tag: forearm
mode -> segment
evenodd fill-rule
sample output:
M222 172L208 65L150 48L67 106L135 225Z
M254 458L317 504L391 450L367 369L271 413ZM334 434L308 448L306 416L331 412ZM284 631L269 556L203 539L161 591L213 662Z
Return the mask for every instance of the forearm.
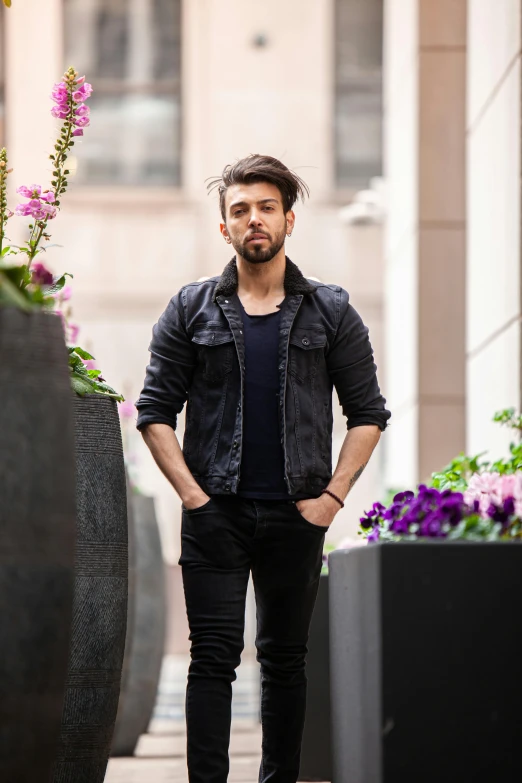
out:
M380 438L381 432L377 425L363 425L355 427L348 431L342 446L335 472L327 488L344 500L364 470Z
M157 465L178 494L185 505L191 505L194 498L200 498L204 493L196 482L187 466L175 432L169 425L157 423L151 423L142 430L142 436L152 455Z

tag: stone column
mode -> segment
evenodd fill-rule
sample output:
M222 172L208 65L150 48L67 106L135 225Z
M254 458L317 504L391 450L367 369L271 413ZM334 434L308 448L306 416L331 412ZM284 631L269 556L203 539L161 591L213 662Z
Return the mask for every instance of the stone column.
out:
M466 0L387 0L385 7L385 173L388 183L388 220L386 236L385 328L387 395L394 419L387 436L386 482L389 487L405 487L427 478L465 447L465 250L466 246L465 151L466 55Z
M62 19L62 0L24 0L23 4L15 2L4 15L5 27L5 57L6 117L5 140L8 147L10 162L16 169L12 179L17 185L34 183L49 184L52 172L48 158L57 135L58 122L51 117L50 111L52 104L50 98L53 83L60 81L63 74Z
M499 3L494 0L468 0L468 101L467 132L468 188L468 222L469 230L467 272L467 373L468 395L467 427L469 451L478 452L488 449L492 457L502 456L506 451L512 433L491 421L494 412L502 408L521 405L521 218L521 0L509 0Z

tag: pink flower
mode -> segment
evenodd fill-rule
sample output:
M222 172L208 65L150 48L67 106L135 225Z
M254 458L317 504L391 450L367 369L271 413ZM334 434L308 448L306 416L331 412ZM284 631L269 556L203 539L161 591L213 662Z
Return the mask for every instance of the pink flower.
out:
M31 271L32 271L31 282L34 284L45 286L49 286L53 284L54 279L52 274L43 264L39 262L35 262L32 266Z
M96 365L96 361L94 359L92 360L84 360L84 364L87 368L88 369L97 369Z
M67 285L59 292L60 297L63 302L69 301L71 298L72 294L72 290L71 286Z
M84 76L80 77L77 77L79 78L75 80L75 84L78 85L80 85L84 83L86 77Z
M79 89L73 92L72 96L74 102L78 103L83 101L89 98L93 91L92 85L88 83L84 82Z
M16 206L15 210L15 214L18 216L22 216L23 217L28 216L32 214L31 210L28 204L21 204Z
M82 103L78 107L75 111L75 115L78 117L88 116L90 113L90 109L87 105Z
M49 204L45 203L40 205L40 209L43 214L49 218L47 219L53 219L56 217L57 211L56 207L53 206Z
M118 408L120 417L124 420L132 419L135 415L136 411L134 404L130 401L125 401L118 404Z
M67 106L57 105L59 106L52 106L51 113L54 118L61 119L66 119L69 114L69 110Z
M74 137L83 136L84 134L83 130L80 128L76 128L72 133L71 135Z
M51 191L49 190L44 192L44 193L41 197L41 199L51 204L55 202L55 194Z
M515 502L515 512L517 516L522 516L522 471L517 473L508 475L500 475L495 472L485 472L472 475L469 481L464 497L465 502L471 506L476 499L479 504L479 511L484 518L488 516L488 509L491 504L500 505L508 498L512 497Z
M90 124L90 119L87 117L79 117L74 120L74 125L79 128L84 128L89 126Z
M80 329L80 328L77 324L69 323L68 326L69 333L68 338L68 342L72 343L76 343Z
M41 193L41 186L34 184L29 187L23 186L19 187L16 192L21 195L25 197L30 199L39 197Z

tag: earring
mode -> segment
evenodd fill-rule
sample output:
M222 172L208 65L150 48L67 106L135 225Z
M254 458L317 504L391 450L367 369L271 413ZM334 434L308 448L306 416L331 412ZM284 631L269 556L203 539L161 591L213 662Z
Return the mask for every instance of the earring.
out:
M292 235L290 231L288 234L287 232L287 236L290 237L292 237L290 236Z

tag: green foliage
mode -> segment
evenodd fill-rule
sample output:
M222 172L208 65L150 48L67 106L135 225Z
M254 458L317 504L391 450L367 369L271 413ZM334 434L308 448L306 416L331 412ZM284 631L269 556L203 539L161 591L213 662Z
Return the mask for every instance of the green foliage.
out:
M506 458L500 458L493 462L481 459L486 452L473 456L468 456L462 452L449 463L441 472L433 473L431 478L430 485L442 491L446 489L463 492L467 488L470 477L476 473L485 471L496 472L500 474L512 474L522 469L522 442L520 438L522 431L522 415L517 415L514 408L500 410L493 416L493 421L517 431L519 438L517 443L512 442L509 448L510 456Z
M113 388L106 383L101 376L101 371L87 368L84 361L93 360L93 357L86 351L78 346L68 348L69 354L69 367L71 375L71 383L73 391L82 397L88 394L99 394L110 397L119 402L124 401L124 397L116 392Z
M12 264L1 258L0 263L0 305L16 307L27 311L44 306L49 306L53 304L53 299L47 295L47 291L38 286L31 285L31 274L26 264Z

